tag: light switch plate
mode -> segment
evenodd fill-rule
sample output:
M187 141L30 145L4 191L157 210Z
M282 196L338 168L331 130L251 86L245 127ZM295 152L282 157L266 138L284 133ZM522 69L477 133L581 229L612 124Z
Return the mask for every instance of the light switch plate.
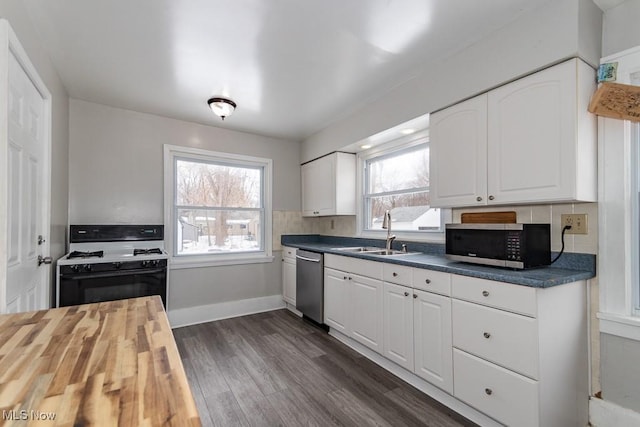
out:
M562 228L568 225L571 226L571 229L566 230L566 234L587 234L588 228L587 218L587 214L561 214L561 218Z

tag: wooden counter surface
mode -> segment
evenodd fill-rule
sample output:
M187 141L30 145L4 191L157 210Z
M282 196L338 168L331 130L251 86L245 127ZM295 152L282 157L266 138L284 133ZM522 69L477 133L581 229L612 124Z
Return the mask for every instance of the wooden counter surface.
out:
M56 425L79 426L99 425L142 426L177 425L200 426L200 420L160 297L155 296L0 316L0 425L24 424L49 426Z

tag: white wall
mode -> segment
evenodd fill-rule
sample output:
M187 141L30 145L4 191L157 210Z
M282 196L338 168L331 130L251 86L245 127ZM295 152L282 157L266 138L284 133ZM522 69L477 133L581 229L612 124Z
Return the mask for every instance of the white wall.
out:
M410 81L400 85L390 93L380 94L381 98L351 115L306 139L302 147L302 162L307 161L350 144L421 115L437 110L563 59L579 56L595 67L600 59L601 25L602 11L590 0L556 0L548 3L542 8L495 32L490 36L430 67Z
M280 211L300 211L299 143L203 125L115 108L79 100L70 99L70 134L69 175L70 223L163 223L163 144L172 144L273 159L273 209ZM238 300L264 297L281 293L280 258L276 256L274 262L263 264L172 270L170 276L169 306L171 310ZM212 125L218 119L212 115Z
M0 0L0 17L8 20L29 57L52 96L52 147L51 192L51 226L48 238L50 243L50 254L55 260L63 255L66 249L66 229L68 214L68 154L69 150L68 141L68 95L55 69L49 59L40 42L36 27L32 25L22 0ZM53 267L51 284L55 283Z
M628 0L614 8L607 10L603 19L603 31L602 56L607 56L640 45L640 26L639 22L640 14L640 0Z

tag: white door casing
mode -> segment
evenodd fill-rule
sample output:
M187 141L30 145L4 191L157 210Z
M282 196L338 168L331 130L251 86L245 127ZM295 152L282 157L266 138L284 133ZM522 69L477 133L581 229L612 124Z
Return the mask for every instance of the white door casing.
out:
M38 257L47 257L49 253L50 207L51 109L51 95L37 73L7 21L0 19L0 101L0 124L0 223L0 313L42 309L49 308L51 267L46 264L39 265Z

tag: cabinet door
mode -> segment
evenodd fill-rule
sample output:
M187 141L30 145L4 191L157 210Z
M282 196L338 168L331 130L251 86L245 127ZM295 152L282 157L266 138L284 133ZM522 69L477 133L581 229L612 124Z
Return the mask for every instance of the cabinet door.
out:
M323 157L305 164L301 166L302 202L303 212L303 216L313 216L330 215L335 213L335 193L336 187L335 183L336 177L336 154Z
M296 302L296 265L295 260L293 261L285 258L283 261L283 269L282 273L283 277L283 299L290 304L295 306Z
M348 277L347 273L329 268L324 268L324 320L325 324L338 331L344 334L349 335L347 319L348 311Z
M576 59L558 65L490 91L488 99L488 187L489 203L533 202L538 201L570 200L575 198L577 118Z
M352 338L379 353L383 353L383 283L382 281L355 275L349 275L349 325Z
M414 302L414 318L415 374L449 393L453 392L452 340L451 307L451 298L417 290L413 290L417 297Z
M430 194L432 207L454 207L482 205L486 204L487 166L487 95L483 94L469 100L432 114L430 120Z
M413 324L413 290L410 288L385 282L384 286L383 307L384 305L383 320L383 355L394 362L408 370L413 371L414 366L413 361L414 356L413 343L413 335L414 331Z

